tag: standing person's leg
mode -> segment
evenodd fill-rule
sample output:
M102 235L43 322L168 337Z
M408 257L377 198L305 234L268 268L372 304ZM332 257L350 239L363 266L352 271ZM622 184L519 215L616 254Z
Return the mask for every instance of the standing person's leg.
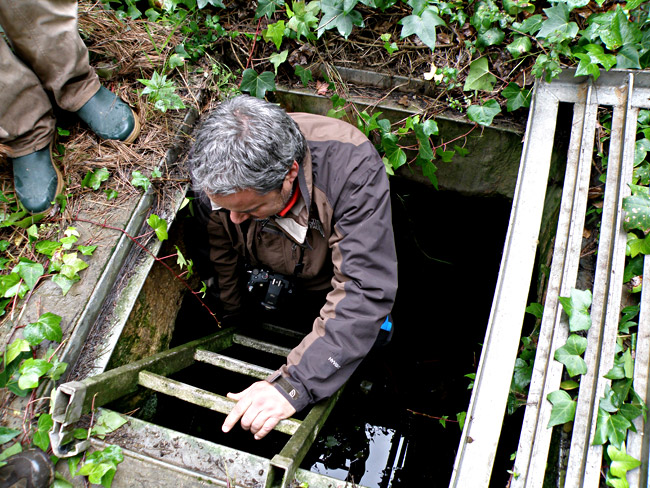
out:
M16 57L4 40L0 37L0 142L7 145L11 151L9 162L13 165L14 177L14 184L17 195L24 207L31 212L36 213L46 210L57 195L62 189L63 181L51 159L50 148L55 128L55 121L50 102L37 76Z
M129 106L113 93L100 85L97 75L89 64L88 51L79 35L77 17L78 6L76 0L1 0L0 5L0 21L17 54L37 75L46 90L52 93L58 106L62 109L76 113L101 138L132 142L139 135L140 125L137 116Z

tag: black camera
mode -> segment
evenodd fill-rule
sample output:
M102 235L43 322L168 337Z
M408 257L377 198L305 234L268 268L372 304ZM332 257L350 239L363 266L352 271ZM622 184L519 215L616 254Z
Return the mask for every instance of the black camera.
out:
M269 310L275 310L281 298L284 294L291 294L293 291L293 283L285 276L279 273L274 273L264 269L256 268L249 270L250 276L248 282L248 292L254 292L258 289L264 289L266 286L266 293L264 299L260 302L262 306Z

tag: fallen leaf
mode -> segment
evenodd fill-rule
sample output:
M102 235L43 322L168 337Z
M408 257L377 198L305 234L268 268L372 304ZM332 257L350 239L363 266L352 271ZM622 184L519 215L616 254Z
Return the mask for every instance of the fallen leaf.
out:
M317 90L317 94L320 95L324 96L327 94L328 88L328 83L321 81L317 81L316 84Z
M406 107L408 107L410 106L410 102L409 101L408 96L404 95L399 99L397 103Z

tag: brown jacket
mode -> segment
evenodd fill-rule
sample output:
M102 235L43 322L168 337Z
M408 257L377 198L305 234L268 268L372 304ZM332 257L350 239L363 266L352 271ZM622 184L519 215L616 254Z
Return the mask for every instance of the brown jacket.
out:
M270 378L297 410L331 395L344 384L374 344L382 324L392 309L397 287L397 267L391 216L389 185L382 160L369 140L352 125L332 118L302 113L291 114L307 140L308 150L298 175L300 198L284 218L276 216L264 221L251 221L244 236L241 226L231 223L228 211L212 211L208 225L210 240L210 257L215 267L222 302L227 312L237 310L241 299L238 266L242 259L252 265L264 265L279 273L292 275L300 257L300 246L304 248L303 267L296 284L311 290L331 289L311 331L288 356L286 365Z

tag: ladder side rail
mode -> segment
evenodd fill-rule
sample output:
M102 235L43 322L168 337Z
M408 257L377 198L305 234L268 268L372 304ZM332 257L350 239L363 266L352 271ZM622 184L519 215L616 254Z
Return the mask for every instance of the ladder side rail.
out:
M212 392L199 388L146 371L141 371L139 374L138 384L145 387L153 390L217 412L227 414L233 409L237 402ZM280 420L274 429L289 435L293 435L299 427L301 422L295 419Z
M650 358L650 256L646 254L644 258L643 281L641 295L641 306L638 324L633 385L636 392L644 403L648 403L650 384L649 380ZM649 443L650 439L650 422L643 422L643 416L638 416L633 422L637 432L629 431L627 441L627 453L638 460L648 460L650 453ZM641 466L627 473L627 479L631 487L648 486L648 462L642 462Z
M561 207L559 215L550 275L528 397L514 469L518 476L512 479L511 488L540 488L543 483L552 431L548 426L551 404L545 399L549 393L558 389L564 365L554 360L554 351L563 345L568 335L568 326L558 299L559 296L568 296L577 279L583 230L586 210L598 105L592 102L590 85L579 93L582 99L575 104Z
M286 358L291 351L291 349L263 341L239 334L235 334L233 337L233 342L242 346L251 348Z
M503 420L513 370L516 358L534 263L550 167L552 144L547 143L554 130L559 101L545 84L537 84L531 107L528 125L501 266L474 387L449 486L458 488L488 486Z
M271 459L270 466L272 472L268 475L266 488L270 488L275 481L281 476L281 488L289 488L294 479L295 473L317 436L339 398L345 386L344 385L333 395L329 398L321 401L313 406L297 430L287 442L280 452Z
M627 89L619 90L619 103L614 106L607 174L592 303L592 325L587 334L588 344L585 353L585 360L588 366L586 374L581 378L570 449L565 488L598 487L603 447L592 445L595 432L599 402L608 381L603 377L612 366L620 311L622 280L625 257L626 235L622 228L622 199L630 193L627 185L631 180L638 109L630 108L630 93L633 88L633 76L629 75Z

